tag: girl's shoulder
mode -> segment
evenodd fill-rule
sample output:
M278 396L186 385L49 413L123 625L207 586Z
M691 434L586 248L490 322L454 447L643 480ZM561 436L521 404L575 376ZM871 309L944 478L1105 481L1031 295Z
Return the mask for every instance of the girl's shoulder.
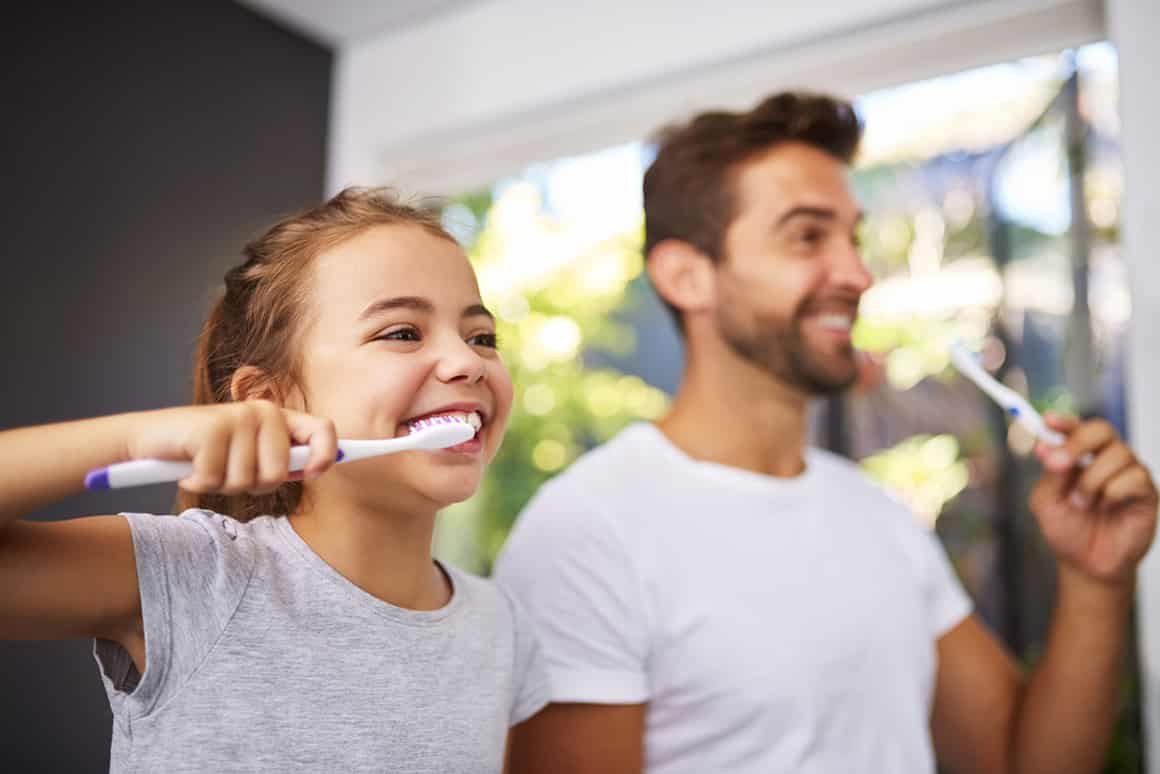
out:
M498 629L520 633L528 626L527 616L517 600L504 586L494 579L479 576L465 571L440 560L439 565L449 576L453 585L455 594L460 596L459 604L468 610L470 615L486 621Z

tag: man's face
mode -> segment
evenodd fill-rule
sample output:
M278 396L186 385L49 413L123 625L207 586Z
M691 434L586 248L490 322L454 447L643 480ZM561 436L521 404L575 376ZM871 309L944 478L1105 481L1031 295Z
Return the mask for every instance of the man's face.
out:
M734 176L734 217L726 231L722 255L717 266L716 331L730 349L792 389L808 395L824 395L843 390L856 379L856 362L849 335L861 295L873 281L861 258L855 234L862 214L851 192L846 165L822 151L804 144L788 143L745 163Z

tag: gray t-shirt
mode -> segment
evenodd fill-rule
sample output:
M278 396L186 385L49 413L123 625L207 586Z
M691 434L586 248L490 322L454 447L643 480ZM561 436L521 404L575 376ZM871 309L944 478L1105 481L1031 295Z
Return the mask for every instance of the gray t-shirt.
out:
M361 590L328 565L304 543L284 517L261 517L244 524L208 511L188 510L179 517L129 513L139 581L146 646L146 670L140 676L124 648L98 639L94 650L114 715L111 772L183 772L394 772L442 774L501 772L507 729L542 709L549 695L538 645L515 601L495 584L443 566L454 587L450 603L436 611L414 611L392 606Z

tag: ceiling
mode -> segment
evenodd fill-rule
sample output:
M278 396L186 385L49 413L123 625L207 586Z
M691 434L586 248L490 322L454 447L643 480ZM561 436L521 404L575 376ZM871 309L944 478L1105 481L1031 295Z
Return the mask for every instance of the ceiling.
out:
M457 8L481 0L237 0L238 3L289 27L319 42L332 47L338 47L358 40L387 34L402 27L414 25Z

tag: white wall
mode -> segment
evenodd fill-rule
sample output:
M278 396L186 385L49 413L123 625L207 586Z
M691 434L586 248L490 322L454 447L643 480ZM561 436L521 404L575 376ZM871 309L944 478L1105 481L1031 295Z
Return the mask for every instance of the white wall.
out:
M485 185L529 163L643 137L663 123L708 106L744 107L777 88L807 86L852 96L874 88L1084 42L1102 36L1102 8L1097 0L739 0L729 3L680 0L626 3L615 0L585 0L566 6L534 0L490 0L394 33L347 46L337 58L333 95L328 182L331 191L350 183L389 182L420 192L453 193Z
M1123 156L1125 173L1122 242L1129 268L1132 297L1129 392L1128 397L1130 431L1134 448L1155 474L1160 473L1160 409L1156 403L1160 388L1160 267L1155 227L1160 221L1160 193L1156 190L1160 175L1160 107L1155 79L1160 70L1160 5L1154 0L1108 0L1108 32L1119 53ZM1154 549L1146 559L1139 577L1138 613L1140 628L1139 648L1145 703L1144 729L1149 771L1160 772L1160 550Z

